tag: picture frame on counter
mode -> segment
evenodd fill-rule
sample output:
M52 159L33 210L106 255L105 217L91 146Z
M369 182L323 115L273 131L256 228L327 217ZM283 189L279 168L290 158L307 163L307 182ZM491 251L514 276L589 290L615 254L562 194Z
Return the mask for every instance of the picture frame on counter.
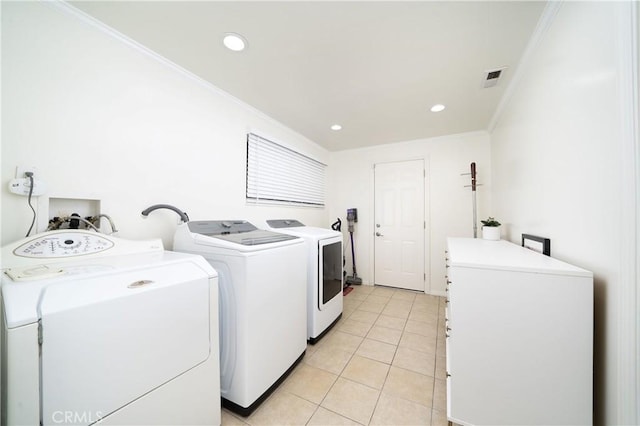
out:
M550 257L550 239L529 234L522 234L522 247L530 249Z

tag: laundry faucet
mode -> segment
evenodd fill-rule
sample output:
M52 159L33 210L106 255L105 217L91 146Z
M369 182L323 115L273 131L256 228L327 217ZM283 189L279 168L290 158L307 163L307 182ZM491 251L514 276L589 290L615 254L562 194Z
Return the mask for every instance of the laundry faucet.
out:
M157 204L149 207L141 212L142 215L146 217L152 212L158 209L168 209L173 211L178 214L183 222L185 223L189 222L189 218L187 214L181 210L171 205L165 204Z

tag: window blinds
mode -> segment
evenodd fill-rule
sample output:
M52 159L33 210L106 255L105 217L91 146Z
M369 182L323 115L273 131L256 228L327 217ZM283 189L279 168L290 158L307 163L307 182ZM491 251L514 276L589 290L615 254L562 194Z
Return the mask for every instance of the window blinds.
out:
M248 202L269 204L280 203L305 206L324 207L324 185L326 165L283 146L252 133L248 133L247 138L246 198Z

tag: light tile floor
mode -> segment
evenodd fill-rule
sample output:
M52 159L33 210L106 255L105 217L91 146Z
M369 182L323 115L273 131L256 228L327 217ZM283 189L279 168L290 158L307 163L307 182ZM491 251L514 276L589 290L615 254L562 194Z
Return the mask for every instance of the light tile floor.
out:
M292 373L266 401L250 416L245 418L223 409L222 425L447 425L446 412L444 298L409 291L376 286L354 286L352 291L345 297L343 317L323 339L315 345L308 345L305 357Z

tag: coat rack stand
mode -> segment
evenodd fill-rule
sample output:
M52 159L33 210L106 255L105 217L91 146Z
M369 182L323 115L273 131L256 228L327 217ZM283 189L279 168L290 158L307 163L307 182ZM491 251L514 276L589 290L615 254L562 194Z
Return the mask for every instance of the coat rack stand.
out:
M477 186L481 186L482 185L477 183L476 163L472 162L470 165L470 173L462 173L461 176L465 176L470 175L471 177L471 185L466 185L463 187L471 187L472 193L472 198L473 220L473 237L477 239L477 211L476 190Z

